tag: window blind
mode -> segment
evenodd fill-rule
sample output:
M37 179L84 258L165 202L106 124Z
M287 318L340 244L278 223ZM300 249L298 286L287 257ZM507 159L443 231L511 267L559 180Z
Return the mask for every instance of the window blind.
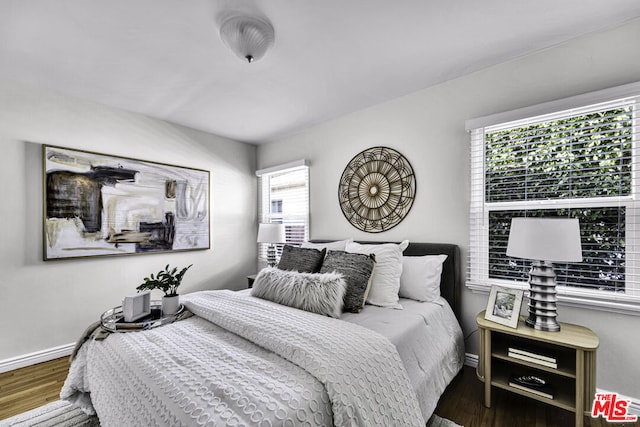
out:
M505 122L487 123L483 126L470 129L471 159L470 241L468 283L470 288L497 285L527 288L530 261L507 257L506 250L511 218L549 216L579 218L584 260L580 263L554 264L561 295L603 305L632 304L632 311L640 311L639 243L640 231L638 224L640 185L638 146L640 86L635 85L627 96L563 110L552 110L563 103L546 104L550 112ZM540 112L540 107L532 107L531 111ZM583 97L593 101L595 97Z
M286 243L291 245L298 246L304 241L308 239L309 231L309 179L308 166L305 159L263 170L257 172L259 197L258 210L258 223L280 223L285 225ZM260 261L265 261L268 244L258 243L258 256ZM279 256L284 245L276 245L276 250Z

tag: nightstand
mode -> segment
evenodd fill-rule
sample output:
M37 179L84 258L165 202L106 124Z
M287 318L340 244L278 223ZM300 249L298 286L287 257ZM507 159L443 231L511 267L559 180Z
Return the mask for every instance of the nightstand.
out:
M479 351L478 374L480 380L484 382L484 403L486 407L491 407L491 386L495 387L558 407L575 413L575 426L583 426L583 416L590 415L590 405L595 396L596 366L596 351L599 345L599 339L589 328L562 322L560 332L549 332L536 330L524 324L525 317L521 317L516 329L486 320L483 311L476 318L479 331ZM547 381L553 388L553 398L545 397L537 393L510 386L511 375L533 375ZM540 362L546 358L547 362Z
M248 288L252 288L254 282L257 275L258 274L255 274L247 276L248 286Z

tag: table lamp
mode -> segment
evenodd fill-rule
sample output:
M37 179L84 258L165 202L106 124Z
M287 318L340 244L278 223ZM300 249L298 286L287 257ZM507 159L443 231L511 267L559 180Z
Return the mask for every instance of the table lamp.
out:
M285 243L286 239L285 228L284 224L270 223L260 223L257 238L257 242L262 243L268 243L269 245L267 251L267 261L269 267L274 267L276 264L276 253L274 243Z
M507 250L507 256L532 260L532 265L529 275L529 316L525 324L538 330L556 332L560 331L560 326L557 320L556 275L553 269L552 262L582 262L582 251L578 219L562 218L512 218Z

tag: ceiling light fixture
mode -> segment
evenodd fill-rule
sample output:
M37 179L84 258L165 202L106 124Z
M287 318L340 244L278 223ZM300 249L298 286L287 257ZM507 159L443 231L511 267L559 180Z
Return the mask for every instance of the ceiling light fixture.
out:
M251 63L263 57L266 52L273 44L275 38L273 26L265 19L249 16L240 16L236 15L228 18L223 22L220 28L220 36L224 42L238 57Z

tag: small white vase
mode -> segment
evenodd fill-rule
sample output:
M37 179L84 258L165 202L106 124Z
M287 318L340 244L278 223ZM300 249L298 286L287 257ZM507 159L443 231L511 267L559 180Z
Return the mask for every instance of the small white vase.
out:
M171 315L175 314L179 311L180 305L179 299L179 295L168 296L164 295L162 299L162 311L163 315Z

